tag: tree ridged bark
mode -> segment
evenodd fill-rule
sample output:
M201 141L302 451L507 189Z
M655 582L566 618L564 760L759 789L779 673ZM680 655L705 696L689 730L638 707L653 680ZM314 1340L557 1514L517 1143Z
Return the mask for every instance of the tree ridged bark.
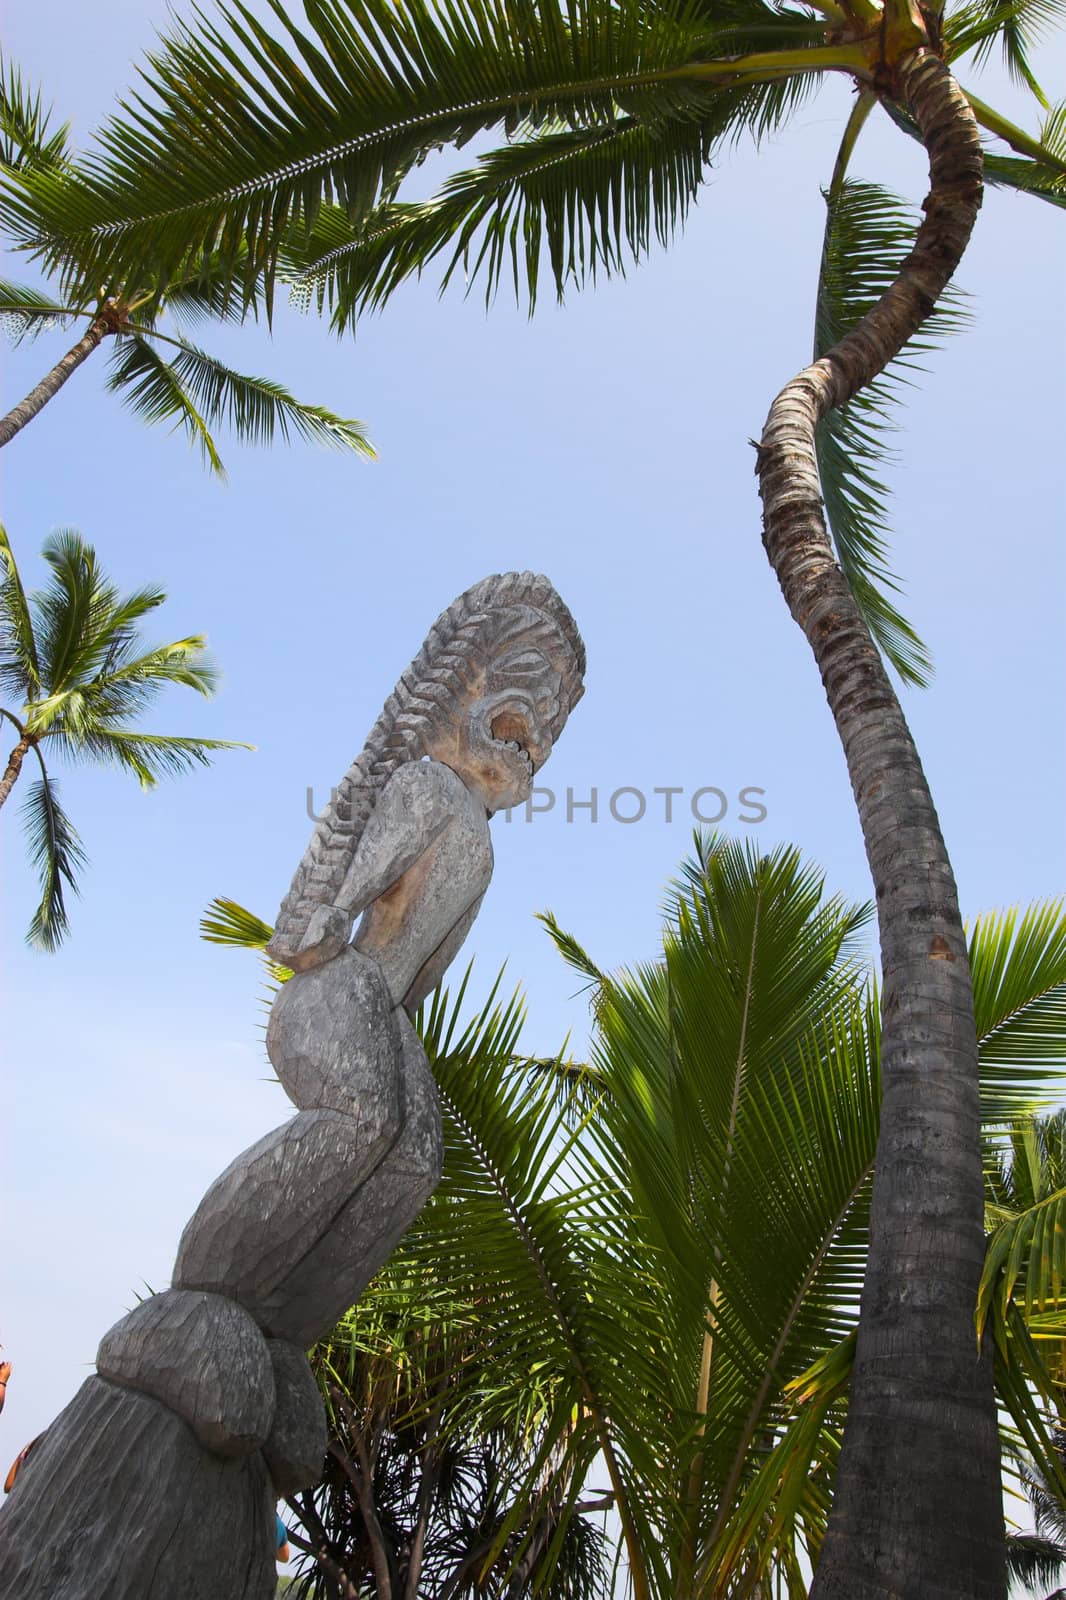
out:
M84 335L31 391L28 395L0 420L0 449L4 446L35 417L55 395L73 373L101 343L108 334L117 331L114 317L106 312L96 317Z
M970 974L954 879L928 785L893 687L827 538L815 453L815 424L883 370L932 309L966 248L981 200L982 156L977 127L967 102L941 59L921 48L897 68L899 90L922 132L930 162L931 188L914 248L881 301L839 345L792 380L773 403L759 449L758 472L764 508L764 544L793 616L811 644L844 749L876 892L883 973L883 1095L869 1255L847 1425L828 1534L811 1592L812 1600L1001 1600L1006 1594L998 1438L990 1358L978 1355L973 1311L984 1252L977 1053Z
M11 752L3 775L0 779L0 807L4 804L20 774L25 755L33 742L28 734L22 734Z

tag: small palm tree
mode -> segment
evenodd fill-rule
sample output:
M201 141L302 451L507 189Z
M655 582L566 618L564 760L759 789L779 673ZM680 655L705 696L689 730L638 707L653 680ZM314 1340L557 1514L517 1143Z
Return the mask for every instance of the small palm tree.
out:
M183 430L216 475L226 475L211 429L226 422L243 442L266 443L295 436L369 456L375 454L361 423L319 406L299 401L276 381L239 373L192 342L183 329L209 320L239 322L242 314L224 288L225 276L216 266L169 273L162 284L152 272L137 273L122 287L65 296L59 301L35 288L0 279L0 321L16 344L79 321L86 326L75 343L0 423L0 446L6 444L42 410L84 361L107 342L113 347L108 385L145 422L170 422ZM73 170L65 126L53 132L39 92L30 92L16 67L0 70L0 171L11 178L28 173L60 175ZM168 312L174 327L159 323Z
M45 760L52 751L75 762L117 766L133 775L144 789L154 787L160 776L179 773L198 763L207 765L213 750L253 747L227 741L147 733L133 724L167 684L182 684L209 698L217 682L217 672L206 655L204 637L194 634L167 644L146 646L136 624L165 601L164 590L148 586L123 597L102 571L94 549L73 529L56 530L46 541L42 553L51 571L47 588L26 594L6 532L0 527L0 691L11 703L0 706L0 719L15 729L16 739L0 781L0 807L6 802L32 750L40 774L30 787L23 812L32 860L39 872L42 896L26 937L33 947L55 950L69 931L65 892L77 889L77 875L87 860L78 835L59 803L58 787Z

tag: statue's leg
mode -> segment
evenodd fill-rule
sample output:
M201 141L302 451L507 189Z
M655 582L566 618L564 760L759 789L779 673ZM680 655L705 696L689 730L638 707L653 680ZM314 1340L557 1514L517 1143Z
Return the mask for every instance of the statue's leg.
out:
M289 980L275 1001L267 1037L271 1057L283 1085L301 1109L296 1117L243 1152L211 1186L182 1235L173 1278L175 1286L213 1291L239 1301L267 1333L290 1338L287 1324L279 1324L275 1313L284 1297L283 1285L401 1136L405 1116L403 1053L400 1024L378 965L349 948L331 962ZM332 1319L326 1317L307 1343L327 1331Z
M91 1376L26 1459L0 1517L0 1597L4 1600L221 1600L269 1600L276 1583L274 1508L276 1492L261 1452L230 1460L204 1450L184 1421L158 1400Z
M296 1266L261 1303L261 1315L271 1330L302 1347L321 1336L357 1299L371 1277L379 1270L438 1185L444 1155L437 1093L422 1047L405 1014L396 1012L402 1041L405 1118L402 1132L390 1151L336 1214L330 1226Z

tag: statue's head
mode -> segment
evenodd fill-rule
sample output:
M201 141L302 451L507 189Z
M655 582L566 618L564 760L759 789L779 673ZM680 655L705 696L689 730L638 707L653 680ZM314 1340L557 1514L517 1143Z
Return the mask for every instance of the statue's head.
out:
M360 754L331 796L280 910L270 952L279 962L311 964L311 920L333 905L377 799L398 766L427 757L450 766L482 800L490 814L528 799L535 773L545 762L583 691L585 650L570 612L547 578L529 573L510 573L486 578L461 595L437 619L417 656L401 677Z
M525 574L509 574L485 580L456 602L469 609L464 666L453 676L453 699L444 716L436 716L424 742L425 754L453 768L492 813L528 800L536 772L544 765L573 707L583 692L584 650L571 615L546 578Z

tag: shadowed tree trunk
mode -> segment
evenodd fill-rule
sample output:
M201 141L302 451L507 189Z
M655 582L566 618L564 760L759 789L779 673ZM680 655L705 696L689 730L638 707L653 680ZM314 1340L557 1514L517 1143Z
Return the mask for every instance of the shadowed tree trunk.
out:
M31 391L28 395L0 420L0 448L5 445L34 418L58 392L72 374L102 342L106 336L117 331L119 320L115 307L105 307L93 321L84 335Z
M815 457L815 424L880 372L929 314L966 247L981 199L982 152L972 112L943 61L922 47L898 66L898 86L927 144L932 184L915 247L881 301L845 340L787 384L772 406L757 455L766 549L792 613L813 649L845 752L876 892L883 973L883 1098L869 1253L846 1433L827 1539L811 1593L814 1600L1000 1600L1006 1593L998 1440L990 1359L978 1358L973 1315L984 1250L977 1058L970 975L954 879L926 779L894 690L827 539Z

